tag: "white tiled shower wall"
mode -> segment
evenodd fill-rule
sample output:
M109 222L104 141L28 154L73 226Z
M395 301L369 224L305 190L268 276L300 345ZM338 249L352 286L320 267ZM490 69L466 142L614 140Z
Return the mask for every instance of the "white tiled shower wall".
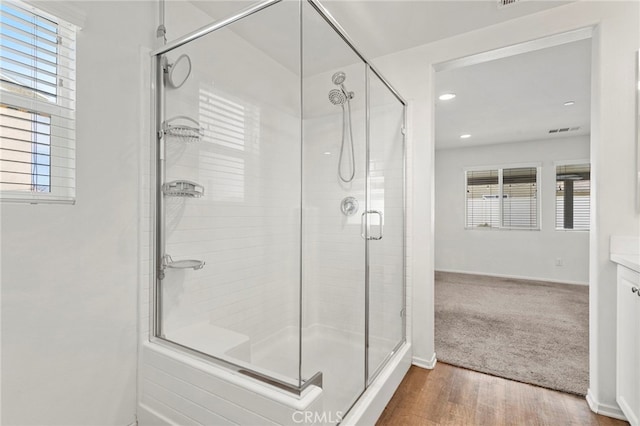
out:
M299 255L300 155L299 138L300 120L293 105L299 98L299 88L292 84L298 77L232 32L225 29L168 54L171 61L186 52L192 61L192 74L182 88L166 90L166 118L184 115L194 118L205 128L205 137L199 143L185 143L177 138L166 138L167 181L188 179L204 186L206 194L201 198L166 198L166 250L175 260L194 259L206 261L202 270L168 270L163 285L163 324L166 331L205 321L248 336L254 344L285 327L297 325L299 316ZM251 63L253 67L243 67L243 63ZM147 300L144 292L142 304Z
M365 308L365 241L361 235L361 216L365 208L366 151L365 140L366 119L363 107L365 95L363 78L359 66L343 68L351 78L349 89L355 92L352 115L356 175L351 183L341 183L338 178L338 167L342 134L342 109L325 102L334 110L324 109L319 116L312 116L313 111L305 111L303 162L303 193L304 215L303 219L304 327L320 324L360 335L364 334ZM370 155L371 171L371 209L383 210L385 217L384 237L381 241L369 241L370 269L370 329L373 337L400 340L400 311L402 303L402 219L404 212L402 201L402 113L401 104L373 105L371 109ZM326 92L332 88L330 73L309 79L305 84L305 95L326 98ZM349 218L340 212L341 199L348 196L354 196L359 201L359 211ZM377 234L378 226L372 226L372 234ZM380 167L386 167L383 174Z
M342 107L330 104L327 94L334 87L330 77L337 69L304 79L305 98L310 100L305 106L303 128L304 139L303 158L303 203L304 207L303 230L303 267L304 293L303 304L304 328L320 325L343 330L356 335L364 333L365 261L365 242L361 236L361 214L365 205L365 140L366 136L365 107L365 84L362 64L339 68L347 75L346 85L355 95L351 102L351 119L354 145L355 173L353 181L348 183L341 182L338 176L338 167L341 147L343 118ZM348 217L341 213L341 200L348 196L356 198L360 207L355 215ZM349 151L349 144L345 141L345 150ZM345 152L345 162L349 162L349 156ZM347 168L343 168L343 175L348 175Z

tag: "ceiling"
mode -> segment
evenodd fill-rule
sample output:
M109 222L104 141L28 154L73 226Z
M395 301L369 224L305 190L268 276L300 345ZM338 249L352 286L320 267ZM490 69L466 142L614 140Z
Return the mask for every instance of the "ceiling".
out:
M320 1L345 30L365 57L374 58L484 27L565 4L570 1L535 0L523 0L502 8L498 7L497 0L447 1L363 0L322 0ZM297 1L285 1L250 17L235 23L230 27L234 32L295 73L299 67L299 58L291 52L298 51L299 42L296 31ZM333 49L327 54L308 55L305 59L305 75L311 75L349 64L354 62L354 54ZM191 0L194 5L215 19L226 18L260 1L234 0L207 1ZM305 45L309 45L308 39L314 36L317 41L330 40L327 34L328 26L308 7L305 13ZM313 44L317 46L323 45L318 42Z
M461 68L437 72L437 93L452 91L459 96L448 103L438 101L436 111L436 145L437 149L589 134L590 49L588 41L581 41ZM525 0L500 8L495 0L453 1L355 0L320 0L345 30L363 55L372 58L435 41L569 3L569 1ZM235 23L228 28L295 74L299 73L300 57L297 1L285 1ZM343 68L358 61L357 57L310 7L305 7L303 26L304 33L303 68L305 77ZM249 6L260 2L255 0L190 1L215 20L228 17ZM550 134L549 129L581 127L578 131ZM573 107L564 107L563 103L569 100L577 102ZM464 133L472 134L471 138L462 141L459 136Z
M367 58L373 58L435 41L562 5L571 2L546 0L541 1L527 0L499 8L497 0L473 0L469 1L447 0L434 1L400 0L321 0L321 2L343 27Z
M301 64L299 3L295 1L282 1L259 12L231 24L228 28L253 46L257 48L295 75L299 75ZM303 9L303 33L305 48L302 52L303 75L307 77L331 70L335 70L359 62L359 58L330 26L309 5ZM217 19L216 14L223 17L230 16L242 9L256 3L240 0L231 2L227 1L217 1L193 2L198 8Z
M448 101L436 100L436 149L455 148L500 143L563 138L590 134L590 73L591 51L590 38L549 48L521 54L465 67L441 71L436 74L435 91L436 96L446 93L456 93L456 98ZM578 129L578 130L549 133L551 129ZM575 101L573 106L563 106L566 101ZM469 139L460 139L461 134L471 134Z

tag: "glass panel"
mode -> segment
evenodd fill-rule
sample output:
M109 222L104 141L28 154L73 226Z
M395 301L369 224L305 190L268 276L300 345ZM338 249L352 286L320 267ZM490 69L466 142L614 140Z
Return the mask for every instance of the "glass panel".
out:
M369 71L370 97L369 169L369 237L368 244L369 292L369 345L368 349L369 381L371 381L387 359L404 338L404 260L404 180L403 139L404 107L375 74Z
M203 195L195 198L165 195L165 229L166 274L161 283L161 330L165 339L299 386L300 257L301 155L300 32L299 3L283 2L169 52L166 56L173 72L166 73L164 88L165 104L166 184L170 182L173 195ZM178 59L183 55L189 55L191 67L186 59Z
M366 153L365 114L365 65L306 1L303 7L303 100L303 344L303 378L322 370L324 390L323 402L326 416L332 416L332 423L337 423L339 415L344 414L364 389L365 381L364 361L365 357L365 243L361 233L362 214L365 210L365 158ZM345 201L345 215L342 211L342 201L352 196L351 210ZM354 96L347 102L347 96L351 91ZM350 137L353 136L353 158Z

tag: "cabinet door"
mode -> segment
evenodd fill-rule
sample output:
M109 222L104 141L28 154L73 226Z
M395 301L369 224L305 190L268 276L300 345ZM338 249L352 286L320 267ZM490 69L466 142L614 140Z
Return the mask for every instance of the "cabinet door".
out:
M617 301L618 306L617 329L617 401L631 425L638 426L640 419L640 297L638 293L640 286L640 274L623 267L618 267L618 278Z

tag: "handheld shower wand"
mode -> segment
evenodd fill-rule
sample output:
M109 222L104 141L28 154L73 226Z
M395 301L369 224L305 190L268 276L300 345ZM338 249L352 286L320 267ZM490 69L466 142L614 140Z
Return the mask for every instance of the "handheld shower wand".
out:
M341 180L346 183L351 182L355 175L355 162L353 136L351 121L351 109L350 100L354 98L354 93L348 91L344 85L346 74L341 71L335 73L332 77L332 82L341 89L332 89L329 93L329 99L332 104L341 106L343 113L342 138L341 145L338 168L338 175ZM345 151L345 134L348 130L348 134L350 150L350 173L348 177L343 176L342 170ZM345 103L347 107L345 110Z

